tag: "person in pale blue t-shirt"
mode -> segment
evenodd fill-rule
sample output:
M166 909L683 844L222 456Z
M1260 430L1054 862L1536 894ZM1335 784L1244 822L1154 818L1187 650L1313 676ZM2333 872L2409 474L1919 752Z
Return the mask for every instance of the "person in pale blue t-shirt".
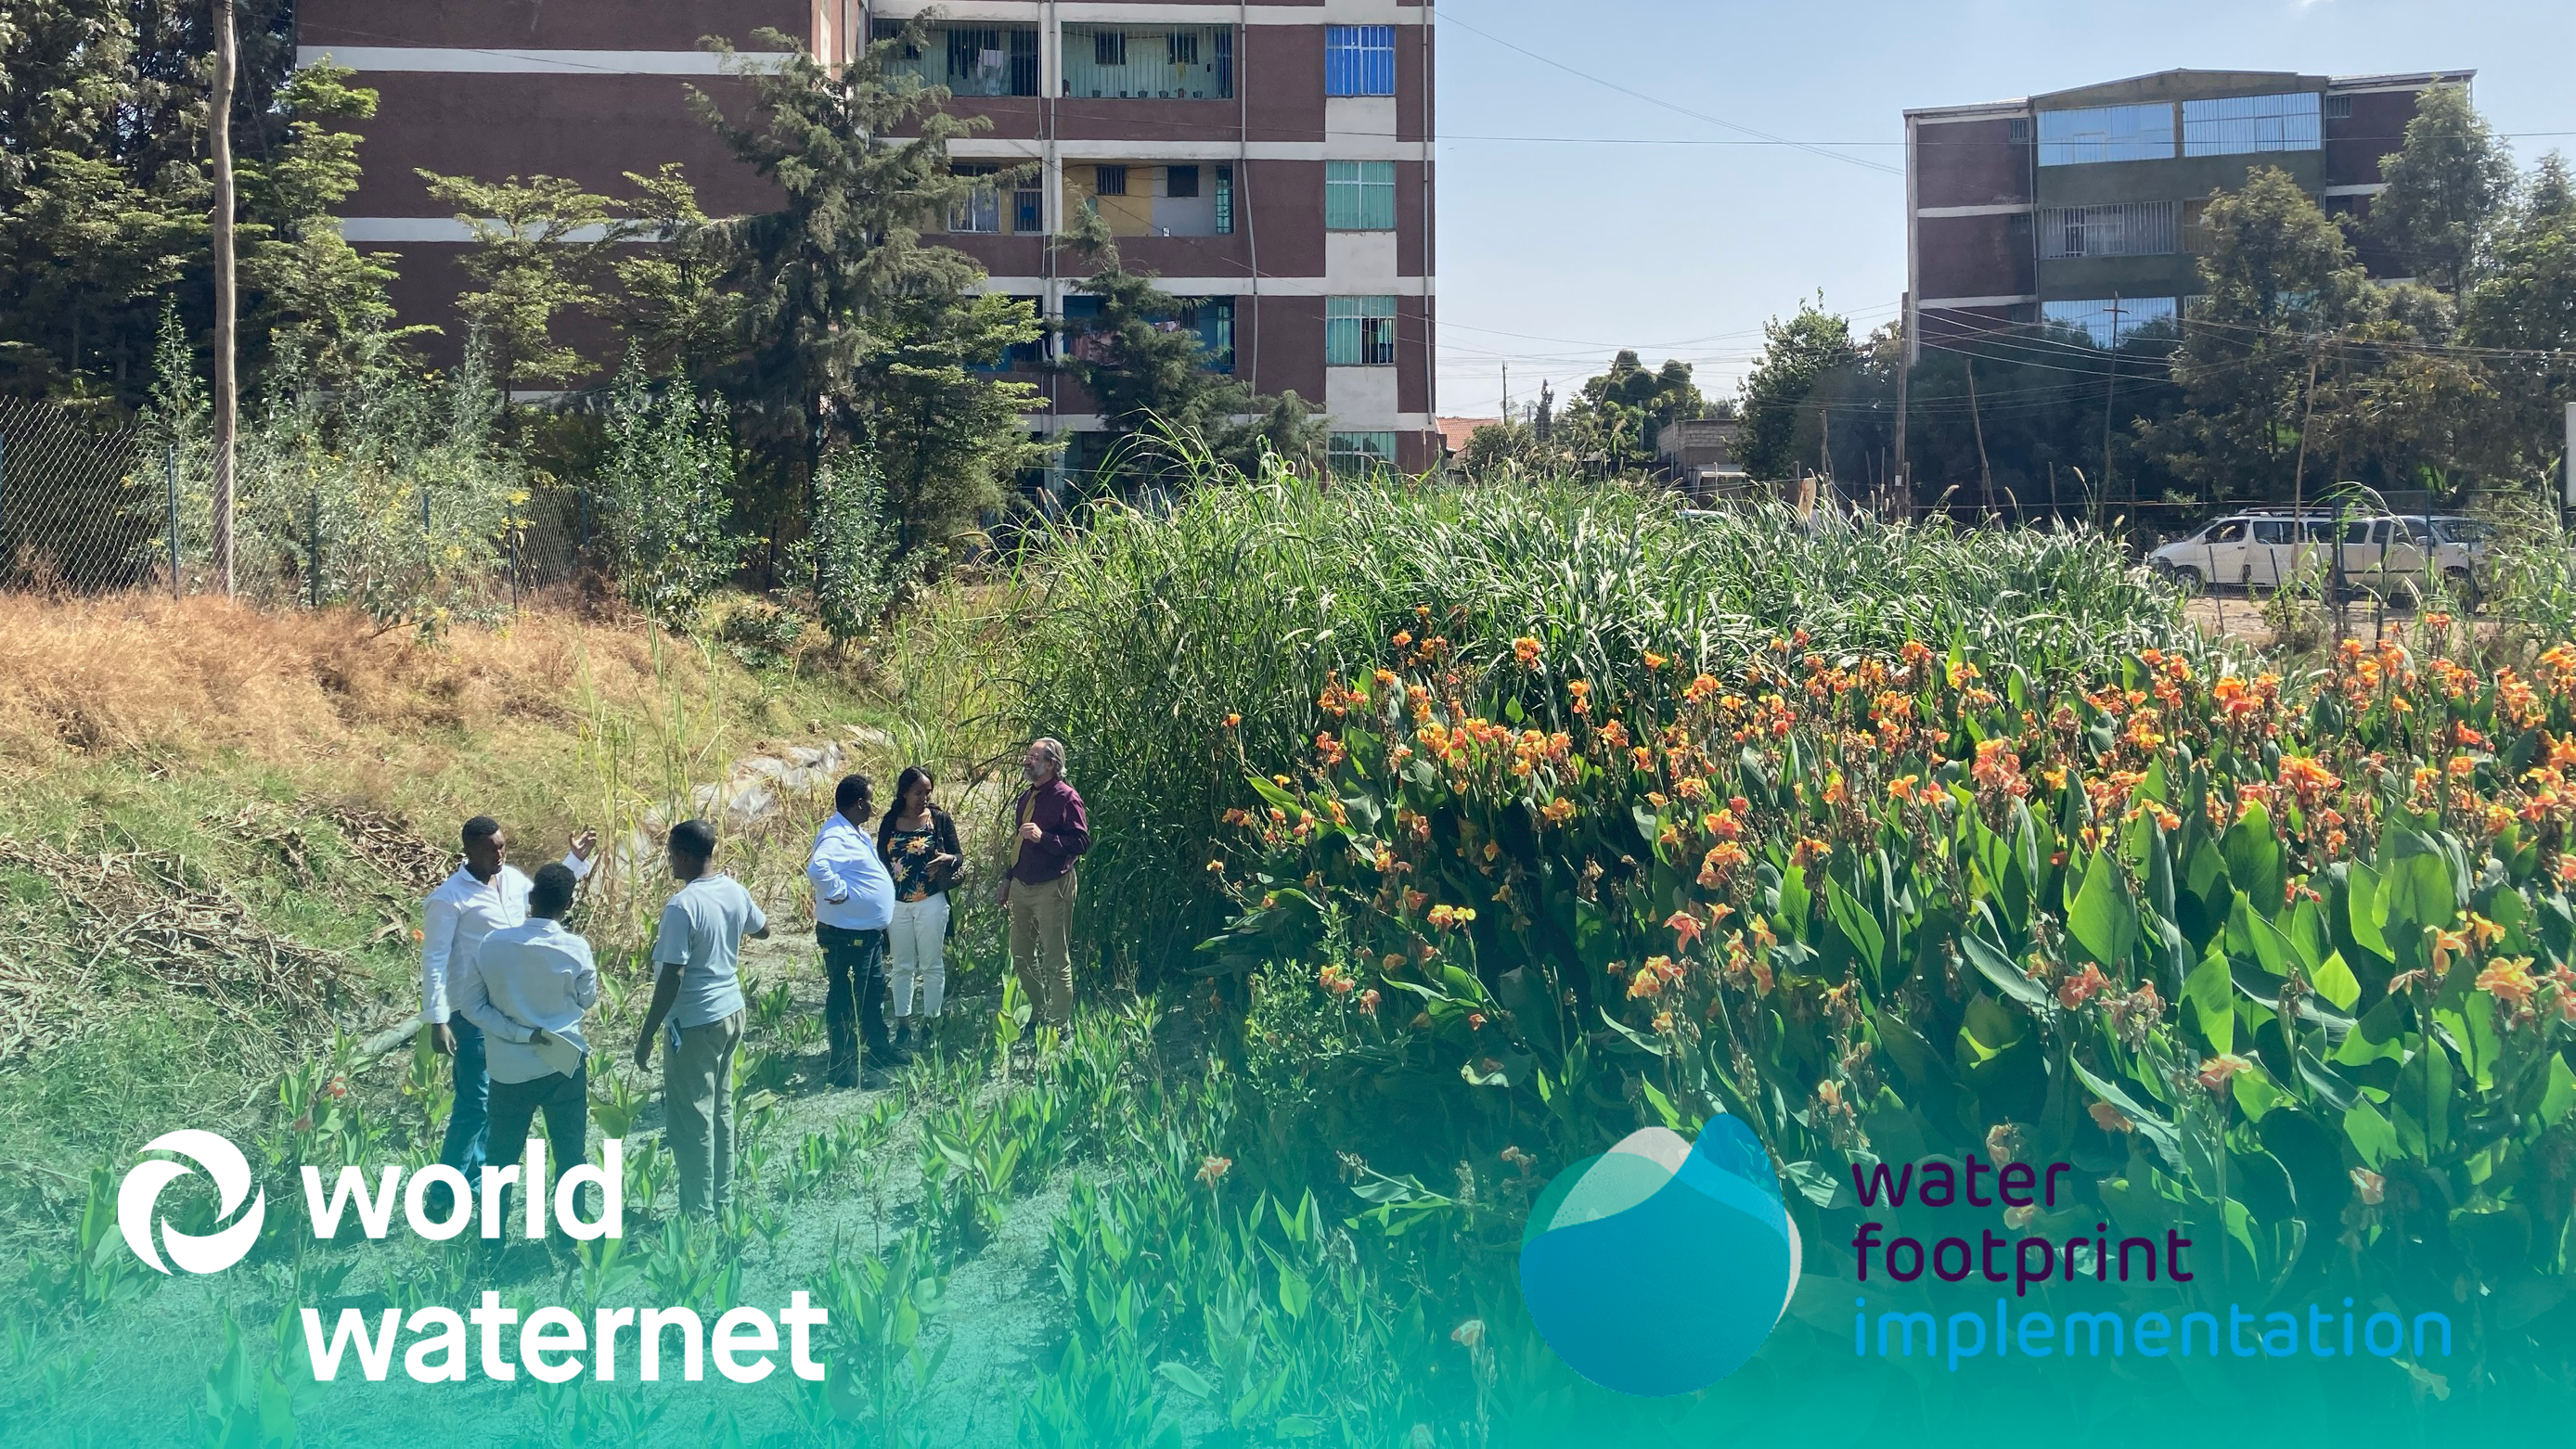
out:
M671 1040L665 1068L666 1133L676 1160L682 1212L703 1216L720 1212L729 1204L733 1130L730 1067L747 1015L736 968L743 939L767 937L766 917L739 882L710 870L717 835L707 822L690 819L671 829L667 853L672 876L683 884L664 908L652 956L658 972L653 1000L632 1057L640 1070L649 1070L656 1033L668 1025Z

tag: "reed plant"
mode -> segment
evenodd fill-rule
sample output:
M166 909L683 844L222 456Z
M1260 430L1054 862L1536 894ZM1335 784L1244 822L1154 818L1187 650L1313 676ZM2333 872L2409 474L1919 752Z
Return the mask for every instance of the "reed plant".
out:
M1535 638L1564 667L1604 679L1657 652L1723 673L1789 634L1830 656L1933 640L1992 670L2100 669L2129 651L2192 642L2178 595L2132 567L2118 541L2092 530L1971 530L1752 506L1721 514L1685 514L1659 492L1558 480L1463 486L1390 478L1320 480L1280 467L1251 479L1213 469L1172 508L1151 515L1109 503L1026 542L1017 561L1018 612L1008 669L1020 731L1064 740L1072 779L1091 806L1095 843L1083 866L1090 937L1150 970L1208 934L1221 918L1203 879L1212 822L1240 796L1244 761L1283 758L1325 725L1315 701L1329 677L1373 659L1376 644L1405 629L1455 640L1461 666L1487 670L1510 659L1514 638Z

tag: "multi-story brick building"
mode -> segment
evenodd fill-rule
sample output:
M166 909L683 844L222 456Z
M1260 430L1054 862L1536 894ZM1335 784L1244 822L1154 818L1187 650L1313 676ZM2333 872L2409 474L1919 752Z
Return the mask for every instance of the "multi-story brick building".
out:
M2398 149L2421 92L2437 84L2466 84L2474 72L2335 77L2263 72L2177 70L2025 99L1907 111L1909 336L1916 338L2046 322L2082 329L2104 345L2141 326L2170 321L2198 289L2196 254L2203 246L2201 211L2213 190L2238 188L2257 165L2283 168L2333 212L2360 211L2383 186L2379 159ZM2387 260L2364 248L2361 260L2384 278Z
M366 0L302 0L299 53L353 67L381 99L365 143L366 178L346 225L353 242L401 254L405 315L436 320L452 311L465 228L425 192L419 169L487 178L547 173L617 196L631 192L622 175L682 161L711 214L750 214L772 203L767 183L737 163L688 105L692 85L730 110L747 105L746 89L699 42L717 34L750 52L767 26L834 58L926 11L929 37L900 66L954 91L953 110L989 119L989 128L952 146L959 166L1031 171L1028 181L988 191L947 219L946 241L985 265L989 289L1032 300L1051 319L1082 316L1085 261L1061 241L1073 206L1097 207L1131 269L1157 272L1220 366L1260 393L1296 392L1330 413L1334 451L1343 462L1376 455L1417 470L1440 458L1435 420L1433 106L1429 6L1386 0L948 0L429 0L394 7ZM1067 439L1078 462L1100 419L1071 377L1033 373L1052 405L1031 428Z

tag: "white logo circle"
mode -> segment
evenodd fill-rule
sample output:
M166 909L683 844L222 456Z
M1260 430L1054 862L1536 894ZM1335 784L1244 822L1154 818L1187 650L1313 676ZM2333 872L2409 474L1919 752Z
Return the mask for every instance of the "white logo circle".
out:
M210 1274L223 1271L242 1260L256 1243L264 1217L264 1189L256 1196L238 1222L209 1235L182 1234L155 1216L158 1198L165 1187L195 1170L187 1163L152 1158L139 1163L124 1178L118 1194L118 1227L128 1246L142 1262L166 1275L171 1271L155 1244L153 1230L156 1221L171 1264L191 1274ZM180 1154L207 1173L217 1187L221 1216L230 1216L251 1191L251 1171L241 1151L225 1138L204 1130L184 1129L165 1134L146 1145L144 1151Z

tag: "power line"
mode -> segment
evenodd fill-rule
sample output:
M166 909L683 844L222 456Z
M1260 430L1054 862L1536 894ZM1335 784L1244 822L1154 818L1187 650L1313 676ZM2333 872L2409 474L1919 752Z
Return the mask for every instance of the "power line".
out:
M1505 39L1461 19L1452 12L1443 12L1438 19L1443 26L1456 26L1496 44L1561 71L1681 115L1772 144L1786 146L1818 156L1894 176L1904 175L1901 168L1863 158L1846 155L1818 144L1793 140L1691 109L1569 65Z

